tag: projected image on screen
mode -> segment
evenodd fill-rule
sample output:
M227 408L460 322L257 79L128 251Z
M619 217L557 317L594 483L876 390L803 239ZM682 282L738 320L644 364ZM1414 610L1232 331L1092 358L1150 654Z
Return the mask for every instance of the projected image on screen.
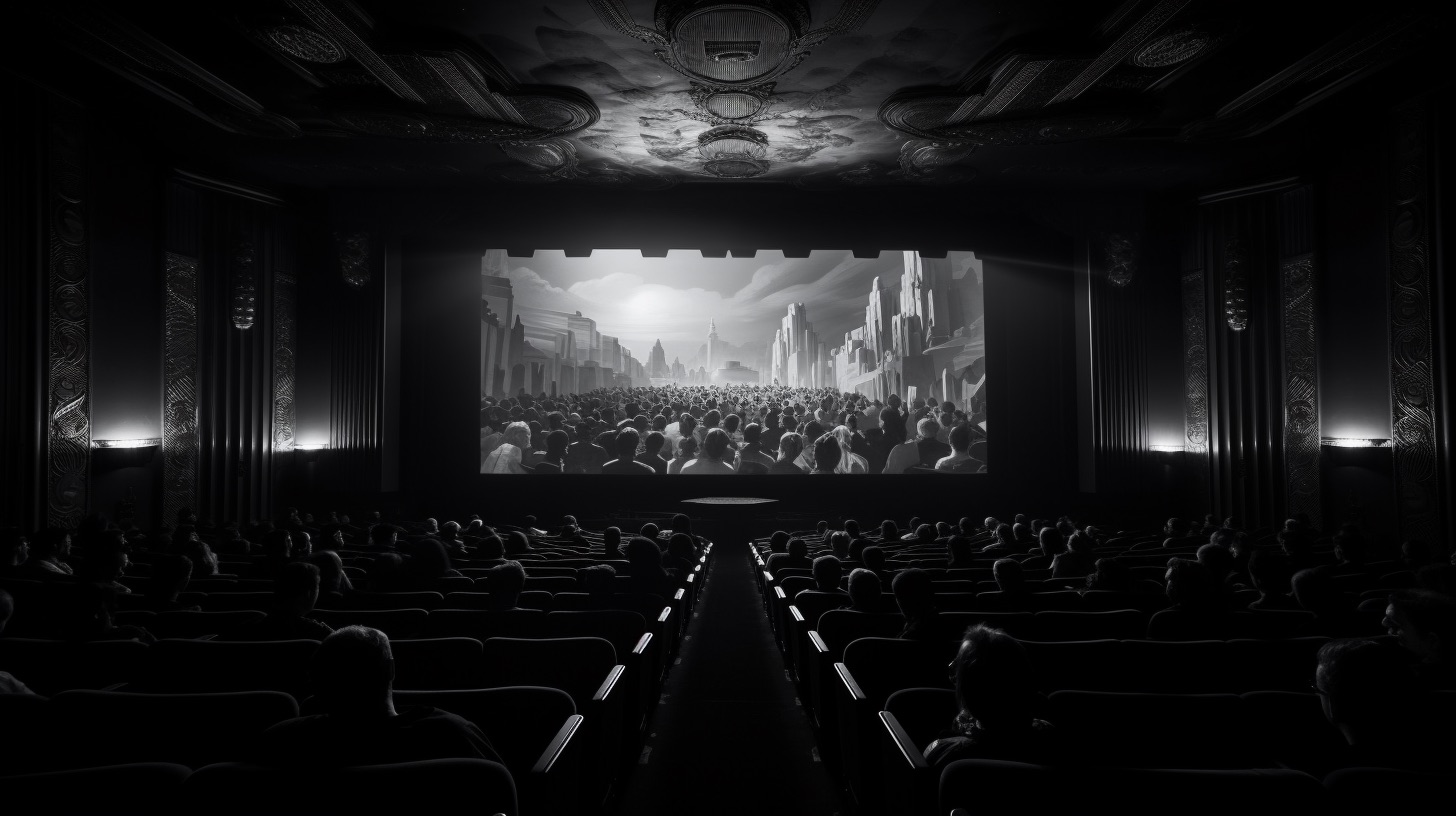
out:
M851 252L816 251L806 258L785 258L779 251L761 251L753 258L706 258L696 251L674 251L662 258L643 257L638 251L596 251L589 257L565 257L559 250L519 258L494 249L481 258L481 472L487 474L777 475L781 474L985 473L987 436L982 265L972 252L951 252L946 258L924 258L913 252L882 252L878 258L855 258Z

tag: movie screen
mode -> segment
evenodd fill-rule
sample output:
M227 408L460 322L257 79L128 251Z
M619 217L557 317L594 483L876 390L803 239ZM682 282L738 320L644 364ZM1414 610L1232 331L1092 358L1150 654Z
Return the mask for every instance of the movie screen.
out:
M915 252L883 252L876 258L857 258L849 251L814 251L806 258L787 258L779 251L760 251L753 257L704 257L697 251L676 251L656 259L632 250L598 250L588 257L568 257L556 250L518 258L493 249L481 258L481 474L739 475L985 473L987 432L982 262L970 251L930 259Z

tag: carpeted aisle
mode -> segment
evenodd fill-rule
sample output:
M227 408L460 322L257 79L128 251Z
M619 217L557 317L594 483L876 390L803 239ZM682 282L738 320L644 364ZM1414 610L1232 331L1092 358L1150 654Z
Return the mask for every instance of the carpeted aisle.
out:
M714 549L712 572L704 587L678 663L673 667L644 752L619 799L621 814L793 814L797 816L831 816L841 811L830 775L815 753L811 725L795 700L796 689L788 679L750 569L747 542L719 540Z

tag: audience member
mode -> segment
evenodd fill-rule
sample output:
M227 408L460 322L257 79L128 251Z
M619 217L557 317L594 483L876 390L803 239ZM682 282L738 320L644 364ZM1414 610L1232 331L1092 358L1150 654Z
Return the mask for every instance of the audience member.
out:
M1030 660L1021 644L1002 630L979 624L966 629L959 651L950 666L959 708L951 733L932 742L924 750L925 760L938 769L960 759L990 759L1045 764L1055 761L1054 729L1051 724L1034 716L1038 702Z

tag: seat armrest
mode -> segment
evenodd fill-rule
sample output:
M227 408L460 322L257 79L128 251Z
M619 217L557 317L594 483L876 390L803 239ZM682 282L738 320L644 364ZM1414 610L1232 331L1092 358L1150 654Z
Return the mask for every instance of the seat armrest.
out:
M674 601L680 601L684 598L686 591L684 588L678 588L673 598Z
M801 624L805 622L805 618L797 606L790 605L788 609L795 623Z
M568 717L531 769L531 774L548 774L556 767L558 762L573 744L573 739L579 731L584 720L583 715L573 714Z
M904 762L904 767L913 770L927 769L929 766L920 748L914 744L910 737L898 720L890 711L880 711L877 716L888 737L897 750L900 757Z
M849 695L850 699L855 703L860 703L866 700L866 696L855 680L852 674L845 664L837 661L834 665L835 671L839 678L842 686Z
M593 702L603 702L607 701L621 679L626 669L625 665L621 664L617 664L612 667L607 676L593 696Z
M670 618L672 614L672 606L667 606L662 609L656 619L658 624L665 624Z
M787 601L787 598L781 586L775 586L774 589L776 599L782 601Z
M653 638L652 633L648 632L641 636L632 651L633 655L639 658L645 654L651 643Z
M816 655L816 659L821 658L829 653L829 649L822 639L818 632L811 629L808 633L809 642Z

